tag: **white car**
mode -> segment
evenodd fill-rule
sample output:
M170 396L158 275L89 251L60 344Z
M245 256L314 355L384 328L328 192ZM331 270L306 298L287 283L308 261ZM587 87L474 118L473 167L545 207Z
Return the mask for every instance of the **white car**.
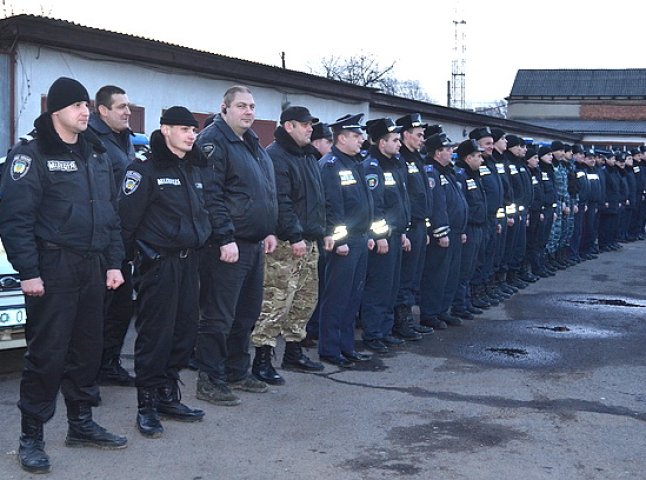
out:
M24 333L26 321L26 314L24 298L20 285L20 281L16 272L11 265L7 258L4 248L0 241L0 350L23 347L26 346Z

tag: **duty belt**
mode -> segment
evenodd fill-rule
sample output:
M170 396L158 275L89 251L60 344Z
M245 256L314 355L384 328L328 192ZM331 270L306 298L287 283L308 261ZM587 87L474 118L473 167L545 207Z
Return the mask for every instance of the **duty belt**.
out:
M44 250L62 250L67 251L84 258L92 258L100 254L97 252L81 251L61 245L41 239L37 239L37 245L39 249Z

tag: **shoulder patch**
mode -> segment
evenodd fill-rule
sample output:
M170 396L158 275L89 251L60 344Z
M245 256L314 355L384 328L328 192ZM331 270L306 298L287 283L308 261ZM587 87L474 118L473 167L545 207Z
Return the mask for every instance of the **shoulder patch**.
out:
M142 176L139 172L128 170L125 175L122 187L123 192L125 195L129 195L135 192L139 186L141 182Z
M201 146L201 148L202 152L206 155L204 156L210 157L212 154L215 148L215 145L212 143L207 143Z
M463 175L465 172L466 171L462 168L460 167L456 169L456 174L461 175Z
M331 164L329 165L335 164L337 159L336 157L332 155L333 156L329 156L326 161L326 164Z
M370 166L378 167L379 165L378 161L375 159L371 159L369 163Z
M11 176L14 181L17 181L24 177L28 172L32 163L32 159L30 156L23 154L18 154L13 157L11 168Z
M433 172L433 165L425 165L425 171L428 173Z
M379 182L379 178L377 174L369 174L367 175L366 176L366 180L368 187L372 190L378 186Z

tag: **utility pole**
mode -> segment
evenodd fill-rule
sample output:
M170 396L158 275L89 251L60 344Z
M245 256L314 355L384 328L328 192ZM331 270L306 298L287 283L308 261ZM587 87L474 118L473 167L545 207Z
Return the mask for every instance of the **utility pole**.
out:
M280 54L282 65L282 69L286 69L285 52L283 51L284 52L280 52Z
M450 100L449 107L464 109L466 108L465 85L466 67L466 21L459 18L462 16L459 1L455 8L455 20L453 20L454 28L454 39L450 96Z

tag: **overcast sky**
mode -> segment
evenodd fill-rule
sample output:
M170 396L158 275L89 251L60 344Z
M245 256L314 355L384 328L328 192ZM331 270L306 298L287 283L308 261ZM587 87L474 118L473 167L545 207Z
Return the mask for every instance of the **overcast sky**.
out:
M266 0L186 1L112 0L105 2L62 0L2 0L3 16L21 13L43 14L89 26L155 39L193 48L277 66L281 64L280 52L285 51L287 68L309 72L320 66L320 59L331 55L346 56L363 53L375 55L385 67L395 61L395 76L401 80L416 79L437 104L446 105L447 82L450 78L454 43L454 20L466 20L466 99L469 106L482 106L504 98L509 94L518 68L645 68L644 53L646 34L646 4L638 0L616 0L596 3L561 0L524 1L520 0L427 0L399 2L349 0L279 1Z

